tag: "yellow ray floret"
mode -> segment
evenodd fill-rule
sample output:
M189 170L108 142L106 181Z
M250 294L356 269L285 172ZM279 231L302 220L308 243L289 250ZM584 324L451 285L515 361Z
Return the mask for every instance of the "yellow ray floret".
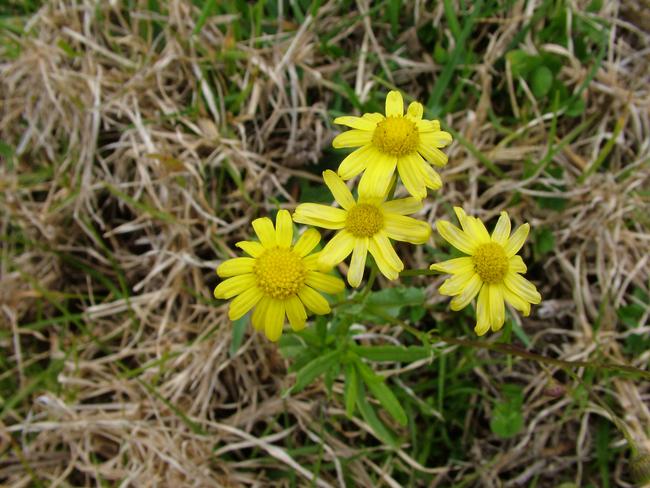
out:
M345 181L363 172L359 185L359 194L366 196L379 196L384 194L396 169L407 191L415 198L422 199L426 197L427 187L437 191L442 185L440 177L430 165L443 166L447 163L447 157L440 149L450 144L452 140L451 134L440 130L440 121L423 119L423 105L417 102L411 102L405 115L402 95L397 91L392 91L387 94L385 105L386 116L376 113L367 113L360 117L347 116L335 118L335 123L353 128L337 136L333 141L334 148L360 147L342 161L337 172Z
M455 212L461 225L462 230L447 221L439 221L435 224L442 237L469 257L462 257L431 265L430 269L454 275L443 283L439 290L442 295L454 296L451 302L451 310L459 310L465 307L478 295L476 333L480 336L485 334L490 328L497 332L503 325L505 318L504 300L527 316L530 312L530 304L539 304L542 299L535 286L520 274L526 272L526 265L517 253L523 245L530 229L529 223L523 224L510 236L511 225L507 212L502 212L491 236L480 219L466 215L462 208L454 207Z
M229 306L229 319L237 320L254 308L251 319L254 329L263 331L270 340L277 341L281 335L286 316L294 330L304 329L307 316L307 309L316 314L326 314L330 312L329 302L318 292L337 294L345 288L343 280L322 272L326 270L318 263L319 253L310 254L320 240L320 234L315 229L307 229L293 246L293 224L289 211L281 210L277 213L275 229L270 218L258 218L251 223L260 242L244 241L235 244L251 257L240 257L224 261L217 269L217 274L224 279L214 290L214 296L219 299L229 299L235 297Z
M356 202L350 191L343 181L333 171L327 170L322 175L335 199L342 208L310 203L301 204L297 207L293 217L296 222L339 231L325 246L321 252L319 260L324 266L333 266L341 262L352 252L352 256L347 278L351 286L358 287L361 282L368 251L373 256L381 273L389 279L396 279L404 266L393 248L390 239L417 244L422 244L428 240L431 232L430 224L405 216L421 210L422 206L420 201L412 197L388 201L385 194L379 197L370 197L361 195Z

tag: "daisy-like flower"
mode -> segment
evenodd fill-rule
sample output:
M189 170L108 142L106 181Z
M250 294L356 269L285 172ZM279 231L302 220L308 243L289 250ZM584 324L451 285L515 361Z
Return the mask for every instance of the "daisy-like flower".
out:
M217 274L225 279L214 289L214 296L219 299L229 299L235 297L229 307L229 319L238 320L254 307L251 320L256 330L263 330L270 341L277 341L281 335L286 314L293 330L304 329L307 316L305 307L315 314L326 314L331 311L329 303L318 291L333 294L341 292L346 287L342 280L322 272L323 268L318 262L319 253L310 254L322 237L317 230L307 229L293 246L293 224L289 211L281 210L277 213L275 229L270 218L259 218L253 221L252 225L260 242L247 241L237 242L237 246L250 256L231 259L223 262L217 269Z
M454 296L451 302L451 310L460 310L469 304L478 293L476 334L482 336L489 330L498 331L503 325L505 318L504 300L527 316L530 312L530 304L540 304L541 296L534 285L519 273L525 273L527 269L522 259L517 253L522 248L531 226L527 223L522 225L510 236L511 224L507 213L502 211L491 237L481 220L467 215L460 206L453 208L461 225L462 230L447 221L437 221L436 226L442 237L456 248L470 256L457 258L431 265L430 269L454 275L443 283L439 290L442 295Z
M396 279L404 266L392 246L390 239L418 244L422 244L428 240L431 232L430 224L405 216L421 210L422 206L420 200L410 197L386 202L386 194L379 197L360 196L357 203L344 182L332 170L327 170L322 174L326 184L341 208L311 203L300 204L296 209L293 218L297 222L340 231L322 248L319 260L325 267L333 266L341 262L352 252L347 279L351 286L358 287L363 276L367 253L371 253L375 260L381 273L389 279Z
M441 131L439 121L423 119L423 105L417 102L411 102L405 116L403 112L404 106L402 95L397 91L390 91L386 97L385 106L386 116L376 113L366 113L362 117L346 116L335 118L335 123L345 125L353 129L338 135L333 141L333 146L337 148L360 147L345 158L338 167L338 174L345 180L351 179L365 170L359 184L359 195L377 196L385 193L396 168L403 183L409 193L420 200L427 196L427 187L435 190L440 188L442 184L441 178L429 163L438 166L444 166L447 162L447 156L439 149L451 143L453 137L447 132Z

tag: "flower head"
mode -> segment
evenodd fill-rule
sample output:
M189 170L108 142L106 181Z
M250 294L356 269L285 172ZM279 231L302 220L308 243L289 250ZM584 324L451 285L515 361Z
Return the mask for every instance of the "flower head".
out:
M236 321L254 307L251 321L256 330L263 330L270 340L277 341L281 335L286 313L293 330L304 329L307 316L305 307L316 314L326 314L331 311L327 300L317 292L340 293L345 287L343 280L322 272L323 268L318 261L319 253L310 254L320 240L320 234L315 229L307 229L293 246L293 224L289 211L281 210L277 213L275 229L270 218L258 218L251 223L260 242L244 241L235 244L251 257L240 257L224 261L217 269L217 274L224 279L213 291L217 299L229 299L235 297L229 307L229 318Z
M530 304L540 304L541 297L534 285L520 274L526 272L526 265L517 253L523 245L531 227L526 223L521 226L510 236L511 223L506 211L502 212L492 235L488 233L483 223L477 218L466 215L462 208L454 207L455 212L461 225L462 230L447 221L437 221L437 228L442 237L455 247L469 256L457 258L431 265L430 269L454 275L443 283L439 290L442 295L454 296L451 302L451 310L460 310L469 304L478 293L476 333L480 336L485 334L490 328L497 332L503 325L505 318L504 300L527 316L530 312Z
M360 147L344 159L338 169L338 173L345 181L363 172L359 185L359 195L378 196L385 194L396 168L408 192L418 199L426 198L427 187L435 190L440 188L442 184L440 177L430 165L443 166L447 163L447 156L439 149L451 143L453 137L447 132L441 131L439 120L423 120L423 105L417 102L411 102L405 115L403 99L399 91L392 91L387 94L385 105L386 116L376 113L367 113L360 117L347 116L335 118L335 123L345 125L353 129L338 135L333 141L334 148Z
M352 252L352 257L347 277L351 286L357 287L362 280L367 254L371 253L375 260L381 273L389 279L396 279L404 266L392 246L390 239L418 244L426 243L431 233L430 224L405 216L420 210L422 206L420 201L412 197L390 201L386 201L386 193L379 197L370 197L362 195L355 201L349 189L333 171L327 170L322 175L335 199L342 208L310 203L301 204L295 210L294 221L324 228L339 230L321 251L319 261L326 266L333 266L341 262Z

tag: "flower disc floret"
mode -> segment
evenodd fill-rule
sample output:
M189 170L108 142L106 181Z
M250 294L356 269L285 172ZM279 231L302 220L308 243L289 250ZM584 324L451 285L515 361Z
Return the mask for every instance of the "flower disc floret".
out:
M419 144L419 133L416 124L410 120L404 117L387 117L386 119L378 123L373 135L372 142L379 150L386 154L399 157L414 152L417 148Z
M277 299L285 299L292 295L298 293L304 283L305 279L306 270L301 258L294 252L288 249L278 248L266 250L256 261L254 267L254 272L258 287L267 295Z
M501 283L508 272L508 258L502 246L491 241L490 243L482 244L478 246L472 258L475 270L484 283L492 284Z
M355 206L348 211L345 225L347 230L356 237L371 237L377 233L382 229L384 220L381 210L375 205L362 203Z

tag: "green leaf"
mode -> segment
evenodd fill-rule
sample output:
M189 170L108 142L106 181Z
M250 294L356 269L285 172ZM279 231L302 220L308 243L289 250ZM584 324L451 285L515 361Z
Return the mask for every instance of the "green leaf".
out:
M490 427L493 433L502 438L510 438L518 434L524 425L524 420L522 412L522 406L524 398L522 387L515 385L507 384L502 386L502 390L503 400L496 402L490 423Z
M513 76L524 76L527 74L540 64L541 59L535 56L530 55L524 51L520 50L512 50L505 55L510 64Z
M280 339L278 343L278 347L281 354L285 358L294 358L301 354L306 348L305 344L304 344L296 334L283 334Z
M297 373L296 382L292 388L287 393L297 393L301 391L318 377L325 372L339 360L341 353L339 350L335 350L315 359L306 365Z
M387 346L357 346L353 349L358 355L373 361L384 361L411 362L432 357L428 348L421 346L411 346L407 347L386 345Z
M394 448L398 447L398 445L394 435L383 423L378 417L374 409L367 399L364 386L361 382L357 391L356 402L363 418L373 430L378 439Z
M249 314L246 315L237 320L233 322L232 338L229 350L229 353L231 357L235 356L242 343L245 332L247 327L249 323Z
M555 238L553 232L547 227L542 227L534 230L534 236L533 240L536 259L540 258L552 251L555 246Z
M537 98L541 98L547 95L552 87L553 81L553 74L550 69L546 66L542 65L537 67L533 72L532 77L531 88L533 93Z
M354 413L355 405L359 386L358 381L358 376L357 371L353 363L349 363L346 365L345 374L344 399L347 416L351 417Z
M407 424L407 416L391 389L384 383L384 378L377 375L365 364L356 357L354 363L358 370L364 382L375 397L392 417L404 426Z

